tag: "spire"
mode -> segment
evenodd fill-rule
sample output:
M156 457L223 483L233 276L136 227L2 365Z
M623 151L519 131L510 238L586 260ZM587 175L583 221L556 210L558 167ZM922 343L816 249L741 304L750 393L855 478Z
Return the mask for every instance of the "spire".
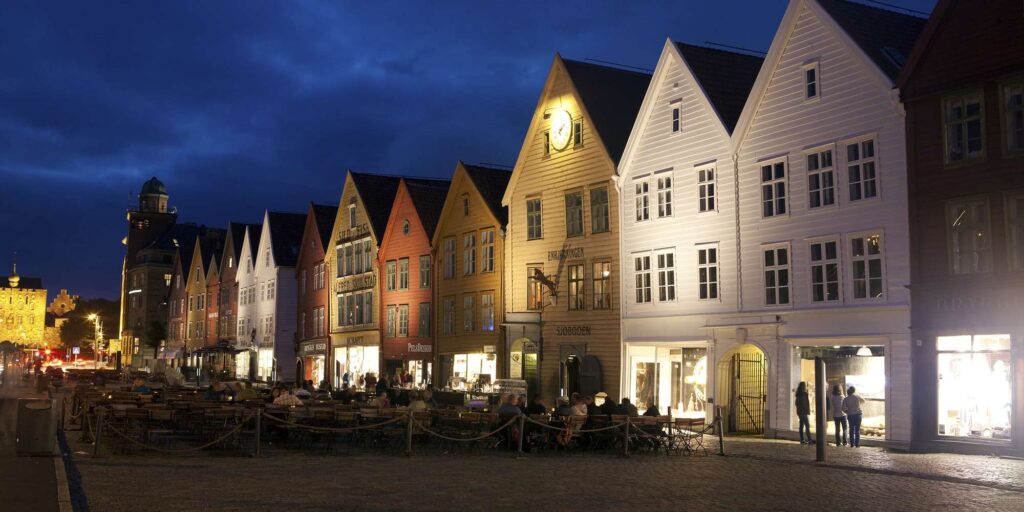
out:
M20 278L17 274L16 263L16 256L17 254L15 250L13 253L12 266L12 273L8 279L10 288L17 288L20 282Z

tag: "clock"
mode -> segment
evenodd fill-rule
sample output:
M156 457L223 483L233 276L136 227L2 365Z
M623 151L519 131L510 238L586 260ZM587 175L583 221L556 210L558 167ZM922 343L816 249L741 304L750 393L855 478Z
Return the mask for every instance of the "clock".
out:
M559 151L563 150L567 148L572 137L573 122L569 113L564 110L557 110L551 116L550 141L552 148Z

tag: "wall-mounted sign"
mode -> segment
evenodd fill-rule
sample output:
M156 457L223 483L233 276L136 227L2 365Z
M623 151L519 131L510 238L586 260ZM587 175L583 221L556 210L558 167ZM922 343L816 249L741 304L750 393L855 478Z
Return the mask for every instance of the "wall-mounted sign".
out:
M430 353L432 350L432 346L427 344L417 343L407 343L407 351L410 353Z
M564 259L580 259L584 258L584 247L570 247L557 250L548 251L548 261L560 261Z
M591 336L591 326L587 325L567 325L565 326L555 326L555 334L558 336Z
M1004 295L1000 296L960 296L936 297L935 310L938 314L961 313L971 314L980 312L999 313L1019 312L1024 304L1020 296L1012 295Z
M335 287L335 292L339 293L370 288L373 288L376 284L376 274L369 272L364 274L341 280L336 282Z
M312 354L325 353L327 349L327 342L315 342L313 343L305 343L300 346L300 353L303 355L308 355Z
M369 235L369 228L367 224L361 224L347 229L339 229L337 239L337 243L340 244L352 240L365 237L365 236Z
M483 352L486 353L495 353L496 349L496 345L484 345L483 348Z

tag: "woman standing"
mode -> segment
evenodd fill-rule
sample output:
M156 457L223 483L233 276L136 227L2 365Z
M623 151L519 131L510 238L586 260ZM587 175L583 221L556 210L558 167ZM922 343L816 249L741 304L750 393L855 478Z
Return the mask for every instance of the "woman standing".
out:
M798 386L795 393L795 400L796 410L799 421L799 426L800 440L801 444L811 444L814 442L811 437L809 419L810 409L810 405L808 393L806 389L806 383L801 381ZM806 432L806 442L805 439L805 430Z
M843 399L842 406L842 410L847 416L849 422L850 438L850 445L853 447L859 447L860 433L860 429L862 418L862 412L861 407L863 403L863 399L859 396L855 394L856 389L852 386L847 389L847 396Z
M835 442L836 446L845 446L847 443L847 418L843 411L843 398L841 388L837 383L832 388L832 392L829 401L829 408L834 421L835 431ZM843 433L840 435L840 430Z

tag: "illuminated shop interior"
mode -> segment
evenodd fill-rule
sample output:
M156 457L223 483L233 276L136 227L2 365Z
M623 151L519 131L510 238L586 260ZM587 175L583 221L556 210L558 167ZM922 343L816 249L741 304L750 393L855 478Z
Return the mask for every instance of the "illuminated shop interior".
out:
M863 415L860 436L884 438L886 426L885 403L886 397L885 346L856 346L812 346L796 347L794 354L794 372L797 376L791 387L794 391L800 381L806 382L811 406L811 419L816 417L816 397L814 363L815 357L822 357L825 363L827 390L830 396L833 385L839 384L845 398L847 388L852 386L856 388L856 394L865 400L862 406ZM835 426L830 414L826 413L828 442L834 441ZM797 430L799 421L793 413L791 420L791 429ZM811 420L811 429L815 431L815 422Z
M652 405L656 405L661 414L670 414L674 417L705 418L707 406L707 348L660 346L648 346L629 346L629 396L641 414Z
M1010 440L1012 411L1011 342L1010 335L966 335L937 337L936 344L938 362L938 435L943 436Z
M335 367L334 382L335 387L340 389L344 382L344 375L349 372L349 385L353 387L362 387L359 381L371 373L379 378L379 347L371 346L335 347L334 352Z

